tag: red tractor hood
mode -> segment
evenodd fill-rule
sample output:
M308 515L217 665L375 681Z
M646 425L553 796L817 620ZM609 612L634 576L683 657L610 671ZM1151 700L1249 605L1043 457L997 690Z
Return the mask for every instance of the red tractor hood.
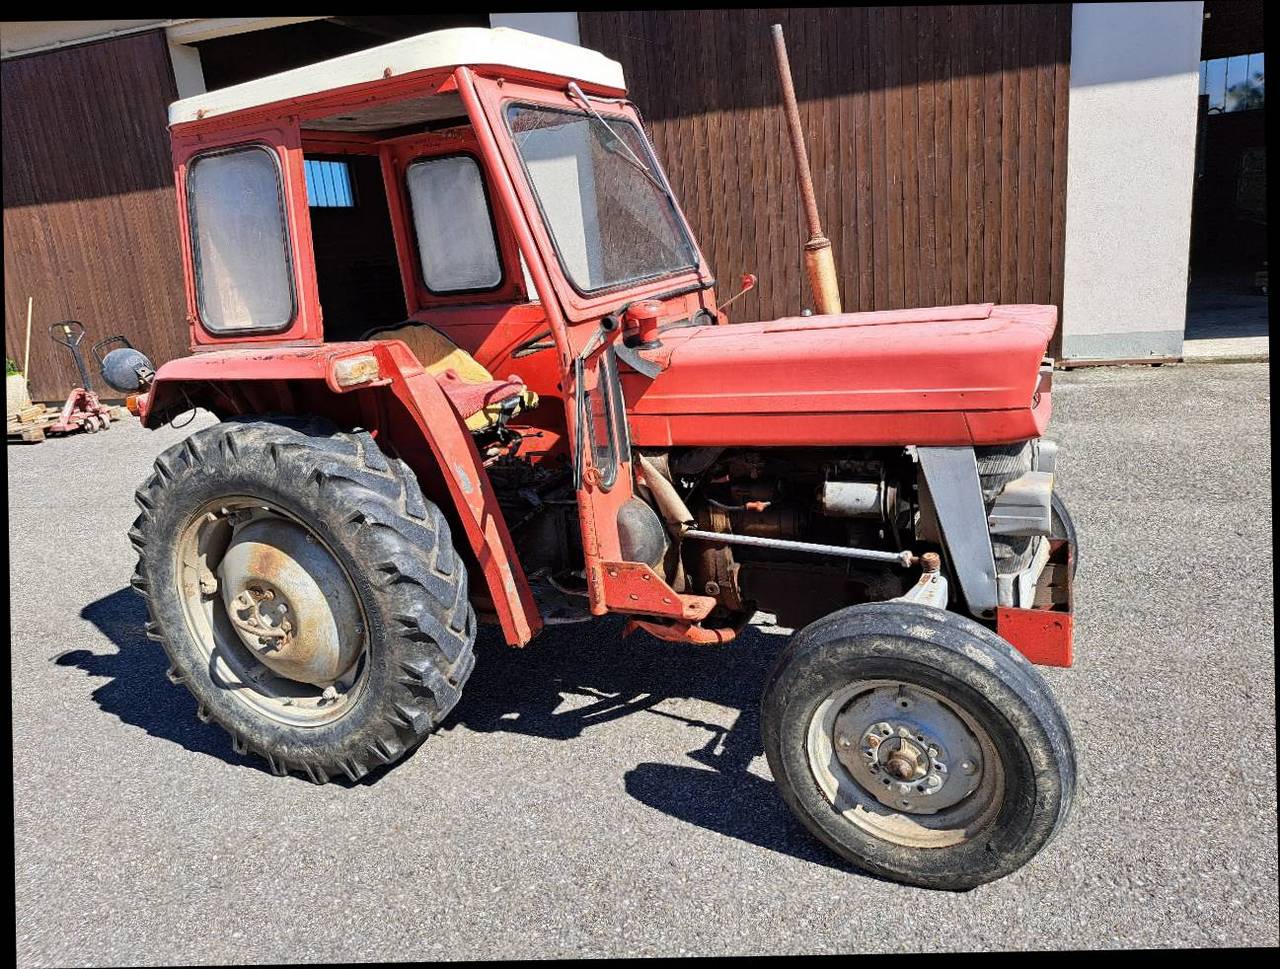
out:
M625 379L634 443L643 445L788 444L979 444L1020 440L1041 435L1049 415L1051 374L1041 366L1057 320L1056 306L977 304L951 307L785 318L773 321L667 330L661 333L663 348L644 354L665 367L652 382L627 371Z

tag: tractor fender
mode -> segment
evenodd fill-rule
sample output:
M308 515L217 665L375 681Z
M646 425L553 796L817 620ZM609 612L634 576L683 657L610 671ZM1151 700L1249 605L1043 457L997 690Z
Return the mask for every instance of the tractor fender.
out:
M393 441L398 452L422 479L425 473L441 479L483 577L505 636L512 645L525 645L542 627L539 612L473 438L440 383L422 365L402 341L390 340L338 343L301 347L267 347L199 352L161 365L149 391L137 402L143 426L155 427L198 404L220 413L295 413L329 417L342 426L362 424L383 441ZM403 410L412 420L384 420L390 409ZM371 401L370 389L383 400Z

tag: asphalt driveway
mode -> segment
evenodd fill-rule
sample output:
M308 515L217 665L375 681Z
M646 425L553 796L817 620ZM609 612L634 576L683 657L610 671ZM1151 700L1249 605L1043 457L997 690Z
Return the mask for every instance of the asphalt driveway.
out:
M165 679L161 650L142 635L144 605L130 588L132 493L158 452L200 425L145 433L133 422L101 434L8 448L13 766L15 812L17 954L19 966L881 951L1278 943L1275 710L1269 392L1266 364L1089 370L1055 378L1060 479L1082 536L1076 667L1045 673L1075 728L1081 782L1071 823L1033 863L1010 878L958 895L885 884L845 868L802 830L776 796L758 741L758 691L782 636L757 629L730 646L696 648L619 635L620 623L551 629L522 652L482 637L475 674L447 726L398 767L355 787L278 778L234 752L222 731L198 722L191 696Z

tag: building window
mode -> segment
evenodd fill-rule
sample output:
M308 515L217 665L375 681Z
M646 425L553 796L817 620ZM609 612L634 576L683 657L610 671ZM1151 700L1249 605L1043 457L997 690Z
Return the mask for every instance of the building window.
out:
M423 279L428 290L437 294L487 290L497 287L503 279L492 218L480 170L475 160L467 155L455 155L414 162L405 170Z
M250 146L196 156L187 169L187 205L192 237L199 316L206 327L215 332L283 329L294 316L294 296L280 170L276 154L262 146Z
M1208 112L1215 113L1260 109L1264 106L1264 54L1258 53L1202 61L1200 71L1200 94L1208 97Z
M353 207L355 203L348 162L342 161L317 160L304 160L304 166L309 206L314 207Z

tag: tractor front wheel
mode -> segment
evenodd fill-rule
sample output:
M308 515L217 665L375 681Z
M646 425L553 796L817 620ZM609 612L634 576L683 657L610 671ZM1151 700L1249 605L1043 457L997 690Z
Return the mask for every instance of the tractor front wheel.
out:
M1071 547L1072 557L1071 573L1074 578L1080 556L1080 550L1075 526L1071 515L1064 500L1055 490L1051 499L1051 537L1066 540Z
M344 433L322 419L237 418L200 431L158 457L154 473L135 495L141 511L129 535L140 556L133 585L146 598L150 615L147 631L168 653L170 679L187 687L196 698L198 717L227 729L237 751L259 753L279 775L295 771L320 784L339 772L356 781L374 767L398 760L434 729L453 708L474 663L475 615L467 599L467 573L452 545L448 525L439 510L424 499L411 469L382 452L367 432Z
M1075 782L1075 754L1065 718L1038 673L1006 641L966 617L918 604L880 603L845 608L797 632L766 682L762 715L765 754L783 799L808 829L840 856L867 871L899 882L940 889L967 889L1009 874L1030 860L1066 821Z

